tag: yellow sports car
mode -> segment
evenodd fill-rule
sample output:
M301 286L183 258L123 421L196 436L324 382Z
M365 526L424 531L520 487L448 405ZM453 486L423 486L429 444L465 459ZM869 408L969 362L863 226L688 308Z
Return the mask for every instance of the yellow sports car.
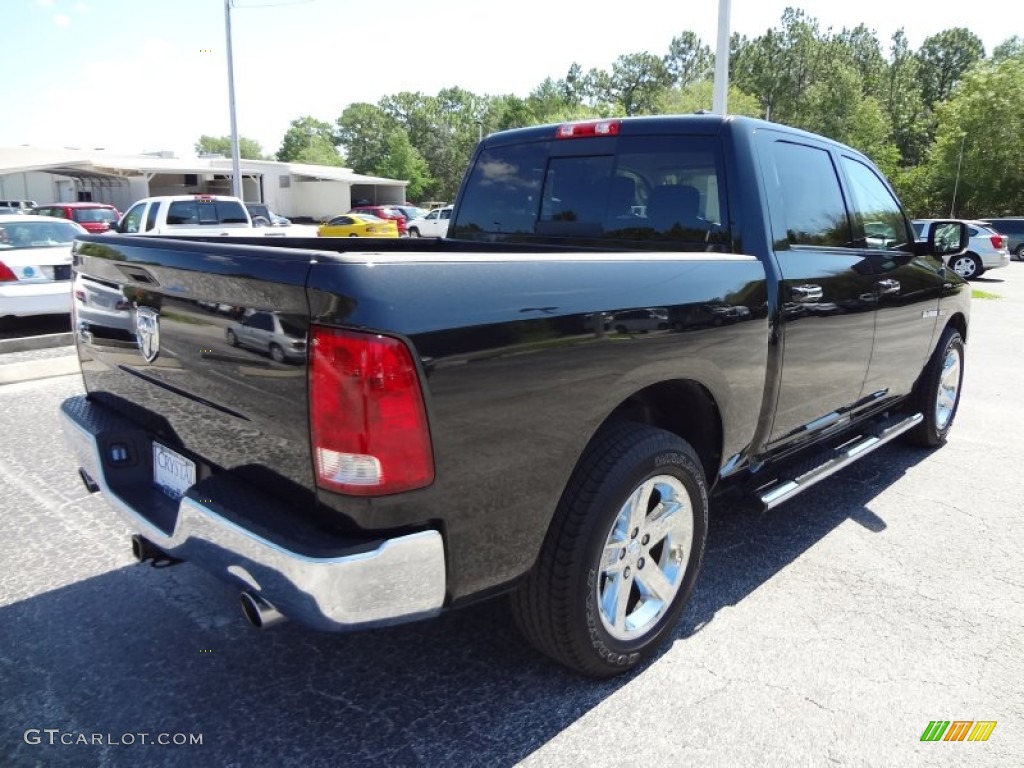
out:
M333 217L317 229L318 237L399 237L396 221L381 219L371 215L356 213L350 213Z

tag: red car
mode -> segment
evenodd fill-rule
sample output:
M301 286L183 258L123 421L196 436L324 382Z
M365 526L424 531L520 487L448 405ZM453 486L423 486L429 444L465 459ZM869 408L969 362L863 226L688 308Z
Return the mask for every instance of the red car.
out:
M35 207L31 213L67 219L77 222L90 233L102 233L108 231L120 218L121 214L114 206L102 203L86 202L62 202Z
M406 219L403 213L396 207L389 205L369 205L365 206L358 206L351 209L350 213L360 213L372 215L382 219L390 219L396 221L399 236L406 236L407 232Z

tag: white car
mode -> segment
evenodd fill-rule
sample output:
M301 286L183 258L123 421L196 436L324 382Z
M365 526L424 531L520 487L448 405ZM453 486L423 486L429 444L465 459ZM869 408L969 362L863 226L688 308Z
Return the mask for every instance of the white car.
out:
M453 206L446 206L431 211L424 216L408 222L407 229L409 237L431 237L444 238L447 234L448 229L453 209Z
M0 317L21 317L38 315L70 313L72 301L71 247L76 237L87 231L76 223L68 220L45 216L27 216L19 214L0 215Z
M949 257L947 263L960 277L969 280L979 277L987 270L1005 267L1010 263L1010 255L1007 245L1009 239L982 222L973 220L965 221L970 239L966 251ZM933 219L918 219L912 221L916 237L920 239L926 238L927 226Z

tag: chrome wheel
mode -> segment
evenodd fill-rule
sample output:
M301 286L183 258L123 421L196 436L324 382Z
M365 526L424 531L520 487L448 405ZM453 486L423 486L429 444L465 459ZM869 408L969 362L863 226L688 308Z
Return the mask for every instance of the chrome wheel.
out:
M602 625L611 637L620 640L636 640L651 630L668 609L680 588L690 555L693 539L693 506L687 490L678 478L668 475L659 475L645 481L635 489L622 506L607 535L601 558L599 578L595 582L597 604Z
M935 416L936 426L940 431L947 428L955 412L961 376L961 361L958 349L948 348L944 357L940 374L935 409Z

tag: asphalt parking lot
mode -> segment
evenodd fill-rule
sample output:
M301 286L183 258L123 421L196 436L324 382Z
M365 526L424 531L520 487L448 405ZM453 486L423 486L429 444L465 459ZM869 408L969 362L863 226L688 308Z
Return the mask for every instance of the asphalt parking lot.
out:
M720 504L713 506L709 550L694 597L667 651L630 677L599 683L574 677L521 645L502 601L484 604L425 623L344 636L314 634L289 624L261 633L242 622L235 591L188 564L158 570L133 564L126 530L102 499L83 489L56 426L59 401L82 390L78 375L27 376L0 387L0 765L339 766L812 766L1020 766L1024 747L1024 475L1017 465L1024 432L1024 321L1024 263L1014 262L972 284L993 297L973 301L963 399L951 442L936 453L890 445L772 512ZM985 742L921 742L924 730L933 721L996 721ZM0 374L5 366L67 359L69 347L10 358L0 354Z

